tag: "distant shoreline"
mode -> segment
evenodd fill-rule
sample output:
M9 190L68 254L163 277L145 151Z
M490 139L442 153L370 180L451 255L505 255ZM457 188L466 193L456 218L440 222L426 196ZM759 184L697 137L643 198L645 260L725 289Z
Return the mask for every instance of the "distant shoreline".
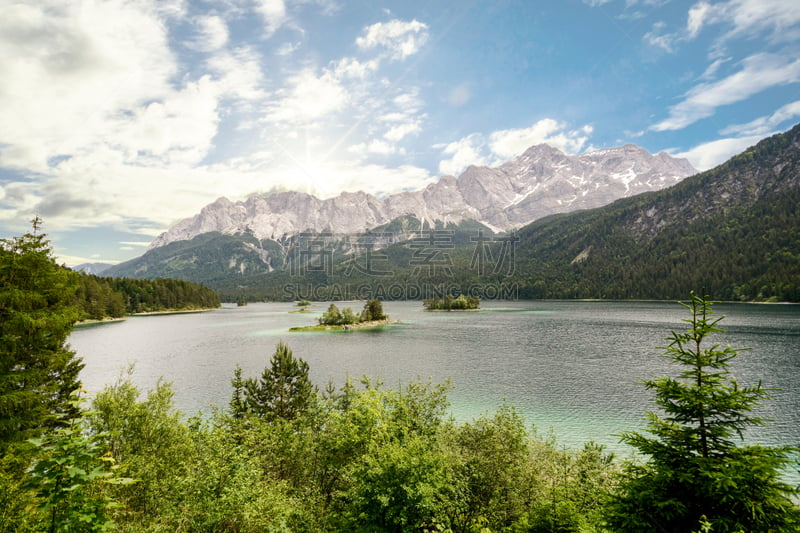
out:
M161 315L184 314L200 313L212 311L219 309L220 308L204 308L202 309L192 309L178 310L180 309L167 310L153 311L127 314L127 316L142 316Z
M144 316L172 315L177 314L188 314L208 312L216 310L218 308L203 308L205 309L172 310L150 311L151 312L131 313L127 314L121 317L109 317L101 319L92 319L80 320L73 324L73 327L91 326L121 322L126 320L131 317Z
M482 310L481 308L463 309L428 309L426 308L422 311L429 312L477 312Z
M73 324L73 328L76 328L88 326L92 326L105 324L114 323L125 321L128 317L113 317L115 318L94 319L80 320Z

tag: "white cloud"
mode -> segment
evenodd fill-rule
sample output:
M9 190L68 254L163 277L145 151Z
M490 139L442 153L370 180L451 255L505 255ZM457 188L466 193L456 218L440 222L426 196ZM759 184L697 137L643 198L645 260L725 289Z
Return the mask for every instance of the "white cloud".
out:
M734 125L724 128L720 133L724 135L746 135L750 136L759 135L765 136L772 132L783 123L794 119L800 116L800 100L785 105L781 107L771 115L759 118L745 124L738 125Z
M287 9L284 0L254 0L255 4L255 9L261 16L265 25L265 32L266 36L270 36L287 21Z
M355 40L359 48L366 50L377 48L385 48L393 59L404 59L418 52L428 39L428 26L416 20L408 22L395 19L385 23L376 23L366 28L363 35Z
M729 29L717 38L711 54L720 54L725 48L727 42L734 38L764 36L772 42L791 42L800 37L800 9L798 9L796 0L729 0L712 4L704 0L691 7L688 13L684 39L689 40L696 38L706 27L717 24L726 25Z
M419 96L419 90L416 88L412 88L392 98L392 104L401 110L405 115L412 115L418 113L421 108L424 105Z
M575 154L582 150L593 130L590 125L585 125L581 128L570 130L567 124L545 117L527 128L500 130L491 133L487 141L483 135L475 133L449 144L438 146L444 155L451 156L439 162L439 171L444 174L457 175L470 165L482 166L497 165L520 155L531 146L546 143L568 154Z
M743 137L721 139L699 145L687 151L678 153L672 153L673 157L687 158L695 168L702 171L712 168L726 161L732 157L742 152L762 139L762 135Z
M48 170L48 158L77 152L102 143L116 125L116 118L135 111L146 102L160 101L172 94L171 79L178 68L169 47L166 28L146 5L117 1L100 3L39 2L35 5L15 4L5 9L0 21L0 70L3 74L3 89L0 93L0 146L7 146L0 153L0 164L17 166L42 172Z
M278 47L275 53L279 56L288 56L292 54L300 48L301 44L298 42L291 43L287 42Z
M364 62L362 62L354 58L348 58L346 57L336 62L333 69L337 77L344 78L350 78L363 79L377 70L379 66L379 62L375 59Z
M478 134L472 134L457 141L450 143L443 147L442 153L450 157L439 162L439 172L446 175L457 175L470 165L480 166L489 164L488 159L481 153L485 151L485 143L482 137Z
M360 155L368 154L391 155L400 152L395 145L379 139L374 139L368 143L361 143L352 146L348 149L352 153Z
M712 8L711 5L704 1L701 1L689 9L687 23L687 31L689 39L694 39L698 34L706 21L708 15Z
M420 124L416 122L407 122L405 123L399 124L392 127L385 133L384 137L388 140L395 142L397 142L409 135L419 133L421 130Z
M92 254L90 257L67 255L58 252L60 251L56 247L54 255L58 264L64 264L73 267L86 263L103 263L116 264L120 262L116 260L107 260L96 254Z
M232 50L224 50L215 54L207 60L209 71L213 74L221 96L229 97L249 101L256 101L266 97L266 93L263 88L264 78L260 65L262 59L256 50L246 45Z
M272 121L304 124L341 109L348 102L348 94L338 78L331 72L327 70L318 75L312 69L306 69L290 78L290 87L278 91L279 100L272 104L268 112L268 118Z
M580 152L592 131L592 127L587 125L579 129L568 131L566 124L552 119L547 118L541 120L527 128L503 130L494 132L490 135L489 146L493 154L503 159L510 159L519 155L533 145L545 143L555 147L568 154L574 154Z
M676 41L676 34L663 33L666 27L665 22L658 22L653 25L653 29L644 35L644 40L652 46L660 48L670 53L674 51L673 43Z
M795 0L732 0L728 2L719 3L714 5L714 16L716 20L727 21L734 25L731 36L750 35L767 32L776 41L790 40L797 37L797 28L791 29L800 22L800 10Z
M221 49L228 41L229 36L227 26L225 22L220 16L199 16L193 21L197 28L197 35L186 43L189 48L203 52L210 52Z
M670 108L670 117L650 127L653 131L662 131L679 130L699 120L713 115L717 107L731 104L742 101L768 88L800 81L800 59L791 59L771 54L762 53L750 56L743 61L741 70L719 81L700 84L691 89L684 100Z
M205 156L217 131L218 118L217 109L218 88L207 76L196 82L191 82L182 90L172 94L162 100L137 108L132 115L119 120L117 125L104 142L120 150L127 162L138 164L150 163L155 165L184 164L189 165L199 163Z
M709 65L704 72L700 77L700 79L705 80L712 80L716 75L719 70L725 63L729 61L729 58L718 58Z

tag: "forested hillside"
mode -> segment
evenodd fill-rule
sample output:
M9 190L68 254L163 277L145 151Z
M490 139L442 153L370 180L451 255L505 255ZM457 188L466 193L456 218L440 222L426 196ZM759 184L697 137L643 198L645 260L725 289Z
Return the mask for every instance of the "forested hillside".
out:
M204 286L182 280L166 279L157 279L153 280L141 279L98 277L93 275L80 274L78 288L74 297L75 302L82 312L82 319L100 319L121 317L128 314L169 310L184 310L218 308L220 303L216 292Z
M520 296L532 298L632 298L677 299L687 287L704 288L716 297L728 300L757 300L800 301L800 184L800 130L799 126L786 133L769 138L717 168L690 178L669 189L618 201L605 208L549 218L532 224L520 232L519 259Z

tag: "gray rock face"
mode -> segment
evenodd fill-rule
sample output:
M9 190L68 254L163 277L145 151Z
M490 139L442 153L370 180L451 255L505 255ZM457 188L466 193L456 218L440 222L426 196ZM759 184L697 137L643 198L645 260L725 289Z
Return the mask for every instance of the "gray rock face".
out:
M426 221L458 222L470 218L498 230L512 230L551 214L601 206L620 198L667 187L697 172L687 160L674 158L663 152L654 156L636 145L600 150L579 156L569 156L545 143L530 148L518 158L494 168L471 166L458 177L445 176L422 190L391 195L383 200L364 192L345 192L336 197L323 200L302 192L282 192L251 196L243 201L233 202L223 197L206 206L195 216L176 223L152 242L150 249L213 231L226 234L249 233L260 239L279 239L307 231L328 231L341 234L362 232L388 222L400 216L411 215Z

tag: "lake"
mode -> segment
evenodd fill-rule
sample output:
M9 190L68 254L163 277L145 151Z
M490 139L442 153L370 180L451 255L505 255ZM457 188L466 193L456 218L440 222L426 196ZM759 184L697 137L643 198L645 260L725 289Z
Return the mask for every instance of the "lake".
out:
M331 333L320 332L288 333L289 327L314 324L328 304L314 303L309 314L288 313L296 308L288 303L259 303L202 313L131 317L125 321L75 329L68 342L86 364L82 374L84 387L92 393L113 382L129 364L135 364L133 382L150 389L161 378L173 382L177 406L187 415L210 412L210 405L226 407L231 393L230 380L238 363L245 377L260 375L280 339L287 342L295 355L308 361L312 379L322 390L330 380L340 386L348 377L377 376L392 389L414 380L450 381L455 388L449 395L453 417L463 421L494 410L507 400L543 433L552 428L561 446L577 447L590 438L621 452L616 433L643 426L643 411L651 406L648 392L635 382L653 375L674 374L678 370L659 354L671 329L683 329L689 312L674 302L485 301L478 312L425 312L420 302L384 302L384 311L400 322L382 329ZM715 311L726 316L721 325L727 332L713 337L716 343L752 349L740 352L731 369L742 385L763 380L764 386L780 388L758 413L776 421L749 437L764 444L800 444L800 305L717 304ZM364 302L336 303L359 312Z

